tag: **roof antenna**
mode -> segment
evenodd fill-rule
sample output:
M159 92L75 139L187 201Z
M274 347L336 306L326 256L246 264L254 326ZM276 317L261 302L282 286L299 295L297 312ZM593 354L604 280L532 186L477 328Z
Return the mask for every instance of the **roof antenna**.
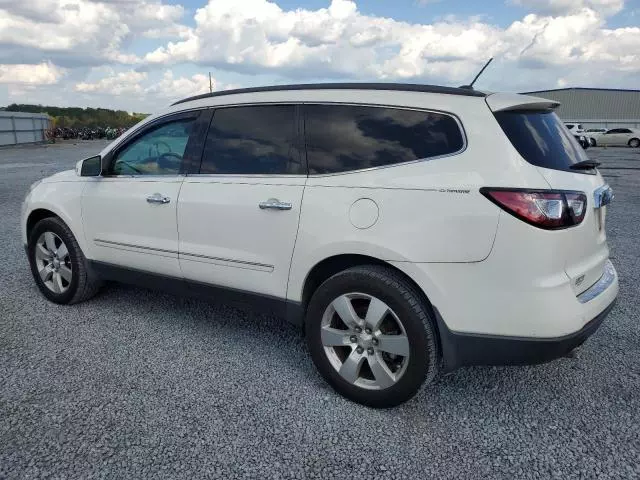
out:
M480 71L469 85L464 85L458 88L468 89L473 90L473 86L474 84L480 76L492 61L494 57L491 57L482 68Z

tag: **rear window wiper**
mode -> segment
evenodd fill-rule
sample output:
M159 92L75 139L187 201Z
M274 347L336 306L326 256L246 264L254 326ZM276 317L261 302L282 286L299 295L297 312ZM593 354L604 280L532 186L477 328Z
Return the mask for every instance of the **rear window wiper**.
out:
M594 169L600 165L600 162L597 162L593 160L585 160L571 165L570 166L571 169L579 170Z

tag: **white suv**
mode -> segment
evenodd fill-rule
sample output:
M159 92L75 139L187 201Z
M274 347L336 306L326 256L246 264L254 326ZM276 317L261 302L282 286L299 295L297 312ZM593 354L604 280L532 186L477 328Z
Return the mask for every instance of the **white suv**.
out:
M204 95L182 101L138 124L96 156L79 162L75 171L62 172L35 184L26 197L22 214L22 235L36 283L48 300L69 305L92 297L103 280L115 280L260 306L304 327L310 353L321 374L338 391L352 400L375 407L396 406L438 375L464 365L538 363L567 354L596 330L616 299L619 280L609 258L604 226L611 190L553 111L557 103L535 97L420 85L370 84L321 84L244 89Z

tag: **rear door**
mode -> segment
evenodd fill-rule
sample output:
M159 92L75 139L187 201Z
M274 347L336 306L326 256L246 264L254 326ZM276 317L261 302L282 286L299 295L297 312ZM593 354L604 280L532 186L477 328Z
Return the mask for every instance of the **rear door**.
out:
M184 276L187 280L248 291L274 297L285 298L290 264L296 239L307 170L302 160L298 108L295 104L260 105L217 108L213 114L206 140L201 166L196 173L187 175L182 187L178 204L178 220L180 264Z
M551 109L519 109L493 112L510 141L526 161L536 166L552 189L585 192L587 199L587 209L584 219L579 225L550 233L557 235L559 248L564 251L565 263L565 271L570 278L577 295L595 283L602 276L609 253L606 241L605 225L606 221L606 206L602 206L596 199L600 189L606 188L604 180L597 170L574 170L571 166L589 158L574 138L563 126L556 114Z

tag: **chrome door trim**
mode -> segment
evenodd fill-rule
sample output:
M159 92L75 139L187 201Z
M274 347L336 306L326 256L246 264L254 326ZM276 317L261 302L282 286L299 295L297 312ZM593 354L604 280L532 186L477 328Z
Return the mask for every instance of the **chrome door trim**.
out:
M156 204L160 204L162 205L170 203L170 197L164 195L160 193L155 193L146 197L146 201L149 203Z
M258 207L263 210L265 209L284 210L292 210L292 203L288 202L282 202L275 198L271 198L267 200L259 202Z
M180 252L179 255L180 260L186 260L196 262L200 262L209 263L222 266L226 266L236 268L242 268L267 272L270 273L274 271L274 266L272 265L255 262L210 256L185 252Z
M138 245L126 243L111 241L97 238L93 240L96 245L101 247L118 249L137 252L140 253L151 254L170 257L177 258L178 252L173 250L163 249Z

